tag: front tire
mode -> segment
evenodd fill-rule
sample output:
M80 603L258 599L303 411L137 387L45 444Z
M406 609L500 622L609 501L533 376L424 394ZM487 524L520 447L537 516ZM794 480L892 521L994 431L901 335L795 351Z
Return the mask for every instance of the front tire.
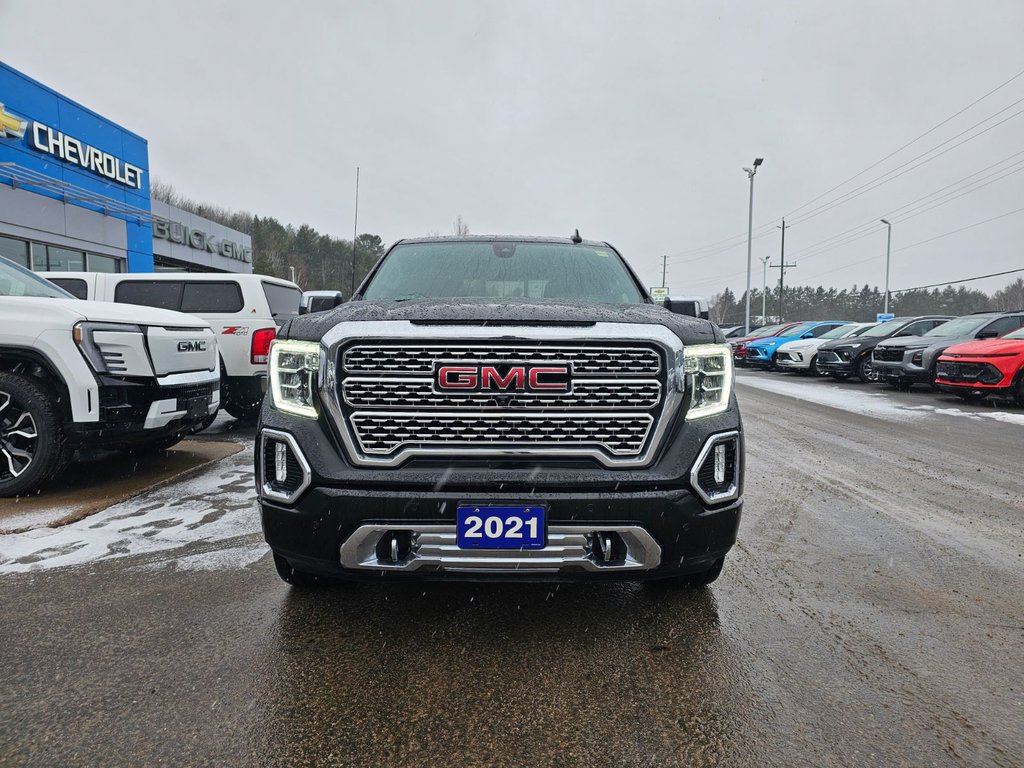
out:
M863 355L857 363L856 372L857 377L864 383L871 383L877 381L878 377L874 370L869 356Z
M61 471L67 460L68 451L63 428L63 422L54 393L42 381L16 373L0 373L0 497L16 496L34 490Z

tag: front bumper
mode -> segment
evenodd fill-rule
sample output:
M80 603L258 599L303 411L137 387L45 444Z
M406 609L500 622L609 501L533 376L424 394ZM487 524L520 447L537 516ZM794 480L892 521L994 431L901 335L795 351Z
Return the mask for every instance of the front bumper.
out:
M712 509L687 490L616 493L507 493L350 490L312 486L293 509L262 500L263 534L273 550L298 570L326 576L360 578L410 578L586 580L596 578L650 579L706 570L735 544L742 508L742 499ZM503 550L458 550L454 536L456 510L462 503L546 505L548 536L545 549L525 551ZM601 535L618 534L625 548L622 557L609 562L601 560ZM380 545L393 533L409 534L400 557L380 556Z
M776 365L779 369L798 370L809 370L811 367L811 360L814 356L813 351L797 351L795 352L780 352L777 354Z
M880 379L888 381L897 381L913 383L930 383L932 379L931 371L923 366L915 364L910 360L912 353L908 351L901 362L882 360L872 357L872 368Z
M257 435L256 474L264 535L271 548L298 570L321 575L358 578L567 579L616 578L643 579L705 571L735 543L742 507L744 455L741 421L734 403L726 413L686 423L680 414L671 425L658 457L647 468L607 469L590 460L563 464L535 459L443 458L412 460L393 468L364 468L351 465L333 425L328 419L304 419L283 414L265 402ZM516 551L464 552L454 546L454 528L459 505L545 505L549 546L526 553ZM708 493L699 470L708 466L709 449L724 441L734 442L732 486L722 495ZM289 478L301 478L291 493L276 492L267 479L278 467L273 442L285 442L298 452L280 466ZM610 562L599 559L603 535L612 533L629 552ZM401 558L380 558L377 545L390 533L402 536ZM415 543L420 546L407 566L398 567Z
M98 376L99 418L98 422L76 423L69 430L69 437L74 445L82 447L124 445L166 437L187 435L196 430L218 411L220 403L219 377L193 383L164 386L152 379L142 379Z

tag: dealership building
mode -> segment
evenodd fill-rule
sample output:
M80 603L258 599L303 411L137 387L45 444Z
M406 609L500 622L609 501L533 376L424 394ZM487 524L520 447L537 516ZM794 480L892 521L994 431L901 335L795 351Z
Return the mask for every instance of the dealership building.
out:
M0 62L0 255L39 272L56 271L150 272L157 271L252 272L252 244L249 236L150 197L150 172L147 140Z

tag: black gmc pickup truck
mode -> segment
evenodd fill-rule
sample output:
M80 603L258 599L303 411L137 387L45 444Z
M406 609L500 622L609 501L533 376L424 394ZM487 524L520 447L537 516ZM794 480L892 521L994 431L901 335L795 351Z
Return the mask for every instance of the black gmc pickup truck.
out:
M297 317L283 327L270 353L270 388L257 429L256 476L264 532L282 579L296 586L311 585L321 577L510 579L671 578L692 587L717 579L737 533L742 505L743 433L733 388L732 356L717 325L655 305L619 253L608 243L555 238L461 237L403 240L390 247L350 302L330 311Z

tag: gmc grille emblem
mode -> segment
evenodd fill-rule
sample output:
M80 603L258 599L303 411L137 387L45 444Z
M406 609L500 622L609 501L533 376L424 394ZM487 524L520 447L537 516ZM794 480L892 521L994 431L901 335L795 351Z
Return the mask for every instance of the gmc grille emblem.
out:
M525 392L541 392L568 393L571 387L571 372L568 364L462 364L454 363L438 363L435 368L434 382L438 390L447 391L510 393Z
M199 340L200 341L178 341L177 348L178 352L205 352L207 349L207 342Z

